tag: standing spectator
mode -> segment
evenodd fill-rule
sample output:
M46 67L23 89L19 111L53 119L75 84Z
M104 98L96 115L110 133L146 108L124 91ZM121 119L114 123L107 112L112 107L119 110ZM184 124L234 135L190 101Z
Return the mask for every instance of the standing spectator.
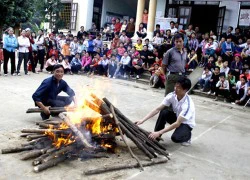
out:
M201 78L199 79L200 89L202 92L206 91L209 87L209 83L212 76L212 73L208 67L205 67L203 72Z
M82 68L83 72L88 72L90 69L90 65L92 61L92 59L88 52L86 52L85 56L82 57Z
M148 10L146 9L144 9L142 17L142 22L145 28L147 29L148 19Z
M122 25L120 22L120 18L117 18L116 21L115 26L114 33L118 33L119 35Z
M83 36L87 36L89 34L84 30L84 26L81 26L80 28L80 32L79 30L77 34L77 38L78 40L82 39Z
M135 33L137 33L138 37L144 39L147 35L147 31L143 23L140 23L139 26L139 30Z
M127 20L123 20L123 23L121 28L120 33L125 32L126 33L127 24Z
M201 40L202 42L202 33L200 31L198 26L196 26L195 29L196 38L200 44Z
M117 66L118 60L114 54L112 54L110 59L108 63L108 72L109 78L113 78L115 73L117 69Z
M33 52L33 48L31 47L37 46L33 44L35 43L34 38L36 38L36 35L33 39L33 36L32 36L29 28L27 28L25 29L26 33L26 37L29 39L30 45L28 49L29 49L29 56L28 58L30 62L32 68L32 72L35 73L37 73L35 69L36 65L32 52ZM35 47L34 50L35 51L37 51L37 47Z
M135 27L134 18L130 18L130 20L127 26L126 31L128 37L131 38L133 37L135 31Z
M194 31L192 34L191 32L191 37L188 42L188 44L189 50L194 49L195 51L196 53L199 46L199 43L197 39L196 40L196 35Z
M55 60L55 56L53 53L50 58L46 61L45 65L45 69L50 73L53 71L54 67L57 63L56 58Z
M235 62L234 60L231 64L231 68L230 68L233 74L236 78L236 81L238 81L241 73L242 73L243 66L241 60L240 62L241 58L240 54L235 54Z
M97 52L97 49L100 48L102 53L103 48L103 43L101 39L101 35L99 34L98 33L95 40L94 38L94 44L95 46L94 51Z
M128 57L128 52L126 51L122 57L120 61L120 70L121 74L125 77L123 78L127 78L127 75L130 71L130 63L131 59L129 55Z
M173 21L170 22L170 27L171 35L174 36L174 35L178 30L175 26L175 22Z
M232 58L233 60L233 55L235 50L235 46L234 45L231 41L232 41L232 37L230 36L228 36L226 40L222 45L222 57L225 62L227 60L231 66Z
M89 35L89 40L87 42L87 52L93 57L95 52L94 51L95 44L93 38L93 36L91 35Z
M70 63L71 67L72 74L73 73L79 74L79 70L80 71L82 67L81 63L82 65L80 58L80 54L78 53L76 53L75 56Z
M187 37L190 38L190 35L194 32L193 27L192 23L191 25L190 23L188 26L188 29L185 30L186 34Z
M46 52L49 52L52 48L53 50L53 46L55 46L57 50L57 42L55 38L55 36L52 32L49 37L49 42L48 51Z
M236 39L234 35L232 34L233 28L232 26L229 26L227 30L227 32L223 33L221 37L224 37L225 39L230 38L233 42L237 42L234 40Z
M178 22L175 22L174 26L177 30L177 33L180 29L180 27Z
M65 57L69 58L69 62L70 60L70 40L68 39L66 39L66 43L62 45L62 55Z
M17 69L17 74L18 76L22 75L20 73L20 68L23 61L24 59L24 69L25 75L29 75L27 67L27 65L29 57L29 51L30 43L29 38L26 37L26 32L27 31L23 30L22 29L21 36L18 37L19 53Z
M77 52L78 48L78 40L76 36L74 36L73 40L70 44L70 50L71 54L70 61L71 61Z
M216 96L214 100L217 101L218 99L218 95L220 94L224 96L224 102L226 102L226 101L229 96L229 84L228 80L225 79L225 75L224 73L220 73L219 81L218 81L216 85L215 96Z
M165 95L166 95L169 93L174 91L174 88L175 84L180 77L185 75L185 67L187 58L187 54L184 50L184 38L182 34L176 34L174 37L174 39L175 47L172 48L168 50L164 56L162 64L163 71L166 76ZM167 74L167 68L169 72Z
M7 76L8 72L8 62L10 58L11 60L11 73L14 77L16 75L15 70L16 72L15 57L15 51L18 46L17 38L13 35L14 32L12 28L8 28L8 35L5 35L4 40L3 48L4 48L3 52L4 58L4 76Z
M210 80L209 79L210 85L211 90L207 93L210 95L211 94L215 95L216 85L219 80L220 74L220 68L219 67L215 67L214 71Z
M44 67L44 63L45 49L45 42L43 32L44 31L40 29L38 32L38 35L36 40L35 43L38 47L38 51L37 54L38 60L40 64L40 70L37 72L42 72Z

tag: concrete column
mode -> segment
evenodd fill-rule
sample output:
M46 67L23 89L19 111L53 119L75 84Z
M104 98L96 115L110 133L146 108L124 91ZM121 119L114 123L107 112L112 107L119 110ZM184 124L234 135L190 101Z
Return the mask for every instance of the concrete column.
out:
M92 25L93 11L94 4L94 0L73 0L73 3L78 3L77 19L76 26L76 31L74 32L78 32L79 31L81 26L84 26L86 31L90 29Z
M147 35L146 39L147 38L151 41L153 37L155 23L156 9L157 4L157 0L150 0L149 7L149 12L147 31Z
M139 26L139 25L142 21L143 13L145 6L145 0L138 0L137 5L136 21L135 24L135 31L134 35L132 39L135 40L137 40L138 36L137 37L136 31L138 30Z

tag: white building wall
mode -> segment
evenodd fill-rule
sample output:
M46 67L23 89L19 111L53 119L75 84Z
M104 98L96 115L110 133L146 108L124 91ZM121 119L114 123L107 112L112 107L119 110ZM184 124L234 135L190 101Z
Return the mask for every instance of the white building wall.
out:
M225 15L223 28L222 32L225 32L227 30L228 26L232 26L233 28L237 27L238 23L238 19L240 8L240 2L234 1L221 1L219 6L222 7L222 6L226 6L226 10Z
M77 19L76 26L76 30L71 32L74 34L75 34L79 31L81 26L84 26L85 28L85 30L89 30L91 28L93 16L93 12L94 0L73 0L73 3L78 3Z
M164 17L165 15L166 4L166 0L158 0L157 2L156 13L156 17L158 14L158 17Z
M106 13L109 12L110 12L123 15L123 16L127 16L134 17L136 16L136 11L137 7L131 7L126 1L120 0L103 0L102 16L101 21L101 26L103 26L106 22Z

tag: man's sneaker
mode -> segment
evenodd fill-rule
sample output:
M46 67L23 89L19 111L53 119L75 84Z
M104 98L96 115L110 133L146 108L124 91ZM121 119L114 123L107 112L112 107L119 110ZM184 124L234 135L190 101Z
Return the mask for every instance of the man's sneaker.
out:
M17 73L17 76L21 76L21 74L19 73Z
M107 77L112 78L112 76L110 75Z
M139 79L140 78L138 74L136 77L136 79Z
M211 93L211 91L210 91L206 94L210 95Z
M25 73L25 75L30 75L30 73Z
M218 97L217 96L214 100L214 101L218 101Z
M182 146L190 146L191 144L191 139L186 142L181 143Z
M8 74L4 74L5 77L9 75Z
M18 74L14 73L13 72L12 76L16 76Z

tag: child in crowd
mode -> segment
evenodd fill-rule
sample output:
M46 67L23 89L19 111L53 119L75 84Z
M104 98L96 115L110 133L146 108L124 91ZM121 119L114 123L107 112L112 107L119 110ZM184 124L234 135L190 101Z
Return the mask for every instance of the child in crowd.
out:
M97 66L98 72L99 75L107 76L108 75L107 70L108 72L108 64L109 60L106 55L103 55L103 56L99 62L98 63L98 68Z
M57 60L60 65L63 61L64 57L61 55L59 55L58 58L58 60Z
M55 46L54 44L52 49L50 49L49 53L49 57L53 56L51 55L53 54L54 55L56 60L58 60L59 51L57 49L56 44Z
M70 55L70 40L68 39L66 39L66 43L62 45L62 55L65 57L69 57Z
M68 73L72 75L73 73L71 71L71 66L69 62L69 60L66 56L62 61L61 65L62 64L64 68L64 73L67 74L68 74Z
M143 24L145 28L147 28L148 20L148 10L146 9L144 9L142 17L142 24Z
M230 69L228 66L228 61L225 61L220 69L220 73L225 73L225 76L228 77L228 73Z
M219 81L217 82L215 92L215 101L219 100L218 99L218 95L220 94L224 96L224 102L226 102L226 101L229 96L229 84L228 80L225 79L225 75L224 73L220 73Z
M239 77L242 72L243 66L243 65L241 61L241 56L242 55L238 54L233 55L235 56L235 62L234 60L231 64L230 70L231 69L233 73L236 78L236 80L239 80Z
M99 54L97 53L94 57L92 61L90 66L90 70L88 74L88 75L91 74L89 75L94 75L97 70L99 62L101 61L101 58Z
M215 66L217 66L221 68L223 67L223 60L221 56L218 56L216 63L215 61Z
M143 73L143 61L140 57L140 54L138 54L137 57L133 58L132 63L131 75L134 76L135 73L136 75L136 79L139 79L141 74Z
M208 67L205 67L203 73L202 72L202 77L199 79L200 89L202 92L206 91L209 87L209 82L212 76L212 73Z
M80 54L78 53L76 53L75 56L70 63L71 67L71 69L72 73L79 74L80 72L78 71L80 71L82 67L80 58Z
M246 103L246 97L248 92L247 79L245 76L243 76L239 79L241 80L237 82L235 87L233 87L233 93L232 91L233 100L234 98L236 104L243 105Z
M215 65L214 60L215 60L214 56L209 56L208 60L206 61L208 62L205 62L204 66L207 67L213 71L215 67Z
M54 67L57 63L56 58L55 60L55 56L53 53L50 58L46 61L45 65L45 69L50 73L52 72Z
M150 86L153 88L163 88L165 87L164 83L165 85L165 76L163 70L159 65L160 64L155 63L153 67L155 69L151 70L151 72L152 74L150 78Z
M118 48L120 44L120 40L119 35L118 33L115 33L115 37L113 39L111 46L115 47L113 48Z
M198 63L198 61L197 57L198 59L195 49L191 49L190 53L188 55L188 60L187 67L189 71L192 71L197 67Z
M122 43L121 42L119 48L117 48L118 57L119 61L124 54L124 52L127 50L124 48L124 44Z
M135 47L136 50L140 52L141 51L143 50L143 46L142 41L141 39L138 39L137 42L134 47Z
M120 68L119 69L119 73L120 71L121 75L123 75L125 79L129 76L126 75L130 72L131 67L130 69L130 65L131 59L129 55L128 57L128 52L126 51L122 57L119 63Z
M123 23L121 28L120 33L125 32L126 32L127 22L127 20L123 20Z
M81 61L82 65L82 70L84 73L89 71L90 69L90 65L92 61L92 59L89 53L87 51L84 56L82 58L82 63Z
M152 44L156 47L160 46L162 43L162 38L160 37L160 33L156 33L156 36L153 37Z
M145 28L143 23L140 23L139 26L139 28L137 32L136 33L138 37L143 39L147 36L147 32L146 28Z
M103 53L103 55L107 55L107 53L109 50L109 49L107 44L104 44Z
M216 66L212 75L211 79L209 81L210 85L210 89L212 89L207 93L210 94L214 94L215 96L215 91L217 82L219 81L220 73L220 68Z
M233 74L231 70L229 70L227 79L229 82L229 88L230 92L232 92L232 88L236 85L236 80L234 75Z
M117 64L119 60L116 58L116 55L112 54L110 59L108 63L108 72L109 78L113 78L113 77L115 73L117 68Z
M215 42L214 44L214 40L213 37L209 37L208 42L205 46L205 54L209 56L214 56L215 54L215 53L216 47L217 49Z

